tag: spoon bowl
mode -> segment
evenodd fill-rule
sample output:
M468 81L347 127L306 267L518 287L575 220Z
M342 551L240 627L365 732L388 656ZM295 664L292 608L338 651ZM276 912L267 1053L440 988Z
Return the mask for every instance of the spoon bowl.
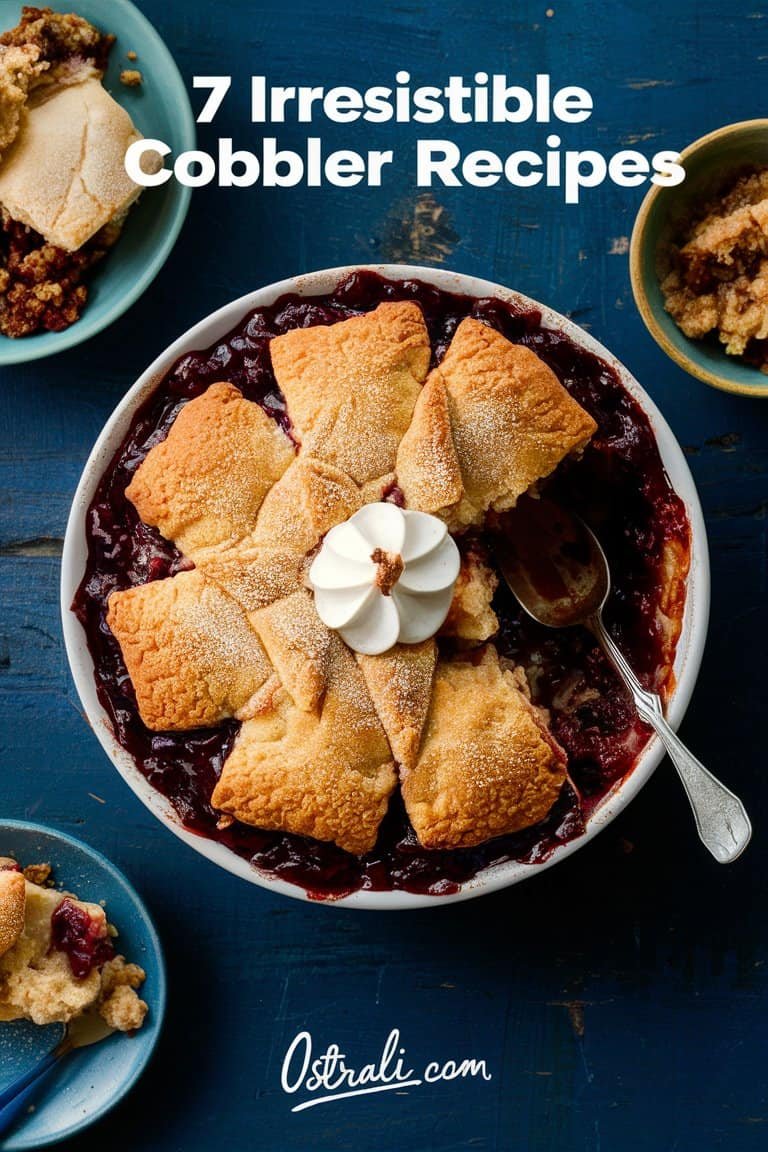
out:
M521 606L538 623L551 628L561 628L584 623L602 609L610 593L610 575L607 559L597 538L585 522L547 499L524 496L504 518L504 530L495 537L494 548L499 568Z
M691 754L667 722L661 697L641 683L606 627L601 615L611 589L609 562L596 536L580 517L545 499L523 496L513 510L505 515L494 545L499 569L518 602L531 617L546 627L561 628L582 625L594 635L630 693L639 716L656 731L677 770L690 801L700 839L719 863L728 863L738 858L747 846L753 830L742 802Z

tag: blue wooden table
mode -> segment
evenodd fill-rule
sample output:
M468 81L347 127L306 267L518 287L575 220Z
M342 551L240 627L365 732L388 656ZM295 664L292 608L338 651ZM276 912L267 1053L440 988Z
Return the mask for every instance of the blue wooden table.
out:
M178 246L161 276L132 311L84 349L2 373L0 396L0 812L72 831L106 853L133 879L153 910L167 950L171 992L168 1023L152 1066L126 1103L71 1147L191 1152L213 1148L272 1151L418 1152L482 1149L512 1152L759 1150L768 1142L768 1018L766 698L768 467L768 404L722 395L685 376L653 345L632 305L626 243L642 192L601 185L567 208L555 190L456 189L417 194L411 178L416 127L382 127L372 145L369 127L321 127L329 146L397 147L397 162L382 189L201 190ZM616 352L657 400L688 453L704 506L712 546L713 606L709 646L683 735L745 799L757 830L749 853L729 870L718 867L698 844L682 790L666 764L622 818L570 861L511 891L444 910L381 916L291 902L235 880L178 843L148 814L114 772L81 715L68 672L60 632L57 589L64 520L82 465L109 412L141 370L170 340L210 310L257 286L306 269L388 258L434 263L502 281L571 314ZM677 148L720 124L764 114L768 55L768 9L761 0L579 1L400 0L395 4L183 0L140 0L175 54L189 85L194 74L233 73L236 87L214 128L200 129L203 147L222 134L257 141L248 121L248 76L266 71L274 83L386 83L402 67L422 83L439 83L453 73L506 72L527 84L537 71L591 89L597 110L568 140L603 150ZM318 1049L336 1042L356 1065L374 1060L392 1028L398 1028L412 1066L470 1056L485 1059L490 1075L365 1097L294 1114L279 1082L283 1054L297 1032L309 1030ZM450 128L459 145L500 149L542 145L541 127ZM304 139L307 127L285 124L279 134L289 148Z

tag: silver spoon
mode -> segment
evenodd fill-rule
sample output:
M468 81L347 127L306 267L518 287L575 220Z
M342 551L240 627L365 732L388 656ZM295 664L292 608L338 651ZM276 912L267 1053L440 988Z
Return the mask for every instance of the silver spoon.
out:
M653 728L662 741L680 777L693 810L698 834L705 845L719 863L731 863L745 850L752 836L751 824L742 802L698 761L677 736L665 718L660 696L644 687L607 630L601 615L610 592L610 574L607 558L596 536L580 518L546 500L525 497L503 520L493 544L501 573L524 610L537 622L552 629L582 625L592 632L632 695L639 716Z
M96 1012L87 1012L73 1020L67 1027L59 1044L30 1070L21 1076L0 1093L0 1136L7 1134L29 1111L32 1099L36 1096L47 1073L62 1059L74 1051L101 1042L114 1032Z

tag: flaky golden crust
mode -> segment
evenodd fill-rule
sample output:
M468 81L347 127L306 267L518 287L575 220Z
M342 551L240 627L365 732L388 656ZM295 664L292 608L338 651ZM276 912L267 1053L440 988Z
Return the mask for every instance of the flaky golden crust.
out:
M446 849L472 846L497 836L529 827L547 816L566 778L566 757L544 733L542 725L511 672L502 670L494 650L489 650L480 664L438 662L431 706L416 767L403 779L402 790L406 810L420 842L426 847Z
M107 622L119 643L134 687L141 719L151 730L185 730L217 724L224 719L238 715L273 671L259 640L240 605L197 571L193 571L110 595Z
M244 723L213 794L212 805L246 823L269 829L278 829L333 843L358 856L372 849L396 781L390 749L357 665L340 641L334 636L334 663L320 712L301 710L283 689L277 689L258 715Z
M418 399L411 423L400 444L397 456L396 469L397 481L404 494L407 506L433 515L460 502L463 492L462 474L454 444L446 389L440 372L433 371L429 376Z
M366 684L396 760L402 769L407 772L415 765L431 698L433 677L437 659L437 646L432 638L419 644L409 645L399 644L385 654L377 656L358 655L357 659L364 676Z
M78 250L105 225L126 210L143 190L126 173L124 161L127 148L141 138L126 110L111 97L98 78L88 78L79 83L57 88L42 101L28 106L21 130L5 154L0 169L0 200L13 218L43 235L47 241L70 252Z
M377 479L394 470L398 446L410 422L430 361L430 343L421 310L412 302L382 304L372 312L334 324L293 330L272 340L270 348L274 373L284 396L302 452L331 463L345 472L359 485Z
M499 625L498 619L491 605L499 580L495 572L482 560L471 551L462 555L460 572L455 587L453 600L447 617L440 631L441 635L474 642L485 642L497 633Z
M596 429L596 423L571 397L548 366L528 348L510 343L502 334L469 317L460 324L441 364L435 371L447 395L451 437L443 426L438 438L429 428L406 436L408 452L399 462L405 466L405 486L398 473L408 506L442 515L454 531L481 520L489 509L500 511L513 506L519 496L537 481L549 475L566 455L583 450ZM450 505L442 505L443 475L454 474L453 452L458 460L462 484L461 497ZM434 396L441 395L440 386L431 379L427 384ZM438 445L441 453L439 465L429 465Z
M283 685L299 708L311 711L317 708L326 689L338 642L317 614L311 594L305 590L300 591L252 614L250 618Z
M344 472L332 465L302 453L292 464L266 496L258 516L251 543L276 549L285 548L304 555L314 548L324 534L358 510L362 503L360 492L357 486Z
M307 556L331 527L345 520L361 506L361 494L354 482L338 469L314 458L302 456L294 460L282 477L266 495L252 532L242 540L228 547L211 549L197 554L196 561L200 570L238 600L248 612L257 611L295 593L303 584Z
M182 552L194 558L197 551L241 539L252 530L266 494L288 468L294 458L293 446L275 422L255 403L245 400L238 389L229 384L221 383L211 385L203 395L189 402L179 413L166 440L151 449L125 492L144 522L158 528L163 536L173 541Z
M0 874L0 958L17 943L24 927L26 895L25 894L25 879L20 871L2 870Z
M661 599L657 612L657 624L663 638L663 660L656 673L656 687L666 702L675 688L675 678L673 668L676 648L682 629L684 616L686 584L690 566L690 550L681 541L672 539L666 542L663 550L661 568Z
M293 594L303 586L303 575L305 567L305 555L286 548L277 549L260 546L237 545L218 554L214 551L198 562L198 570L240 603L246 612L251 613Z

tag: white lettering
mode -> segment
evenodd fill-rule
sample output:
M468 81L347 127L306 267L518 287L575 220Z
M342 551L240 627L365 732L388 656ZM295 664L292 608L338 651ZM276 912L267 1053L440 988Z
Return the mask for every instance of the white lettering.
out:
M142 161L145 156L153 152L163 157L171 154L171 148L161 141L153 139L140 139L131 144L127 150L124 162L125 171L131 180L136 184L143 187L152 187L161 186L171 179L173 174L170 170L163 168L156 172L146 172L142 165Z

